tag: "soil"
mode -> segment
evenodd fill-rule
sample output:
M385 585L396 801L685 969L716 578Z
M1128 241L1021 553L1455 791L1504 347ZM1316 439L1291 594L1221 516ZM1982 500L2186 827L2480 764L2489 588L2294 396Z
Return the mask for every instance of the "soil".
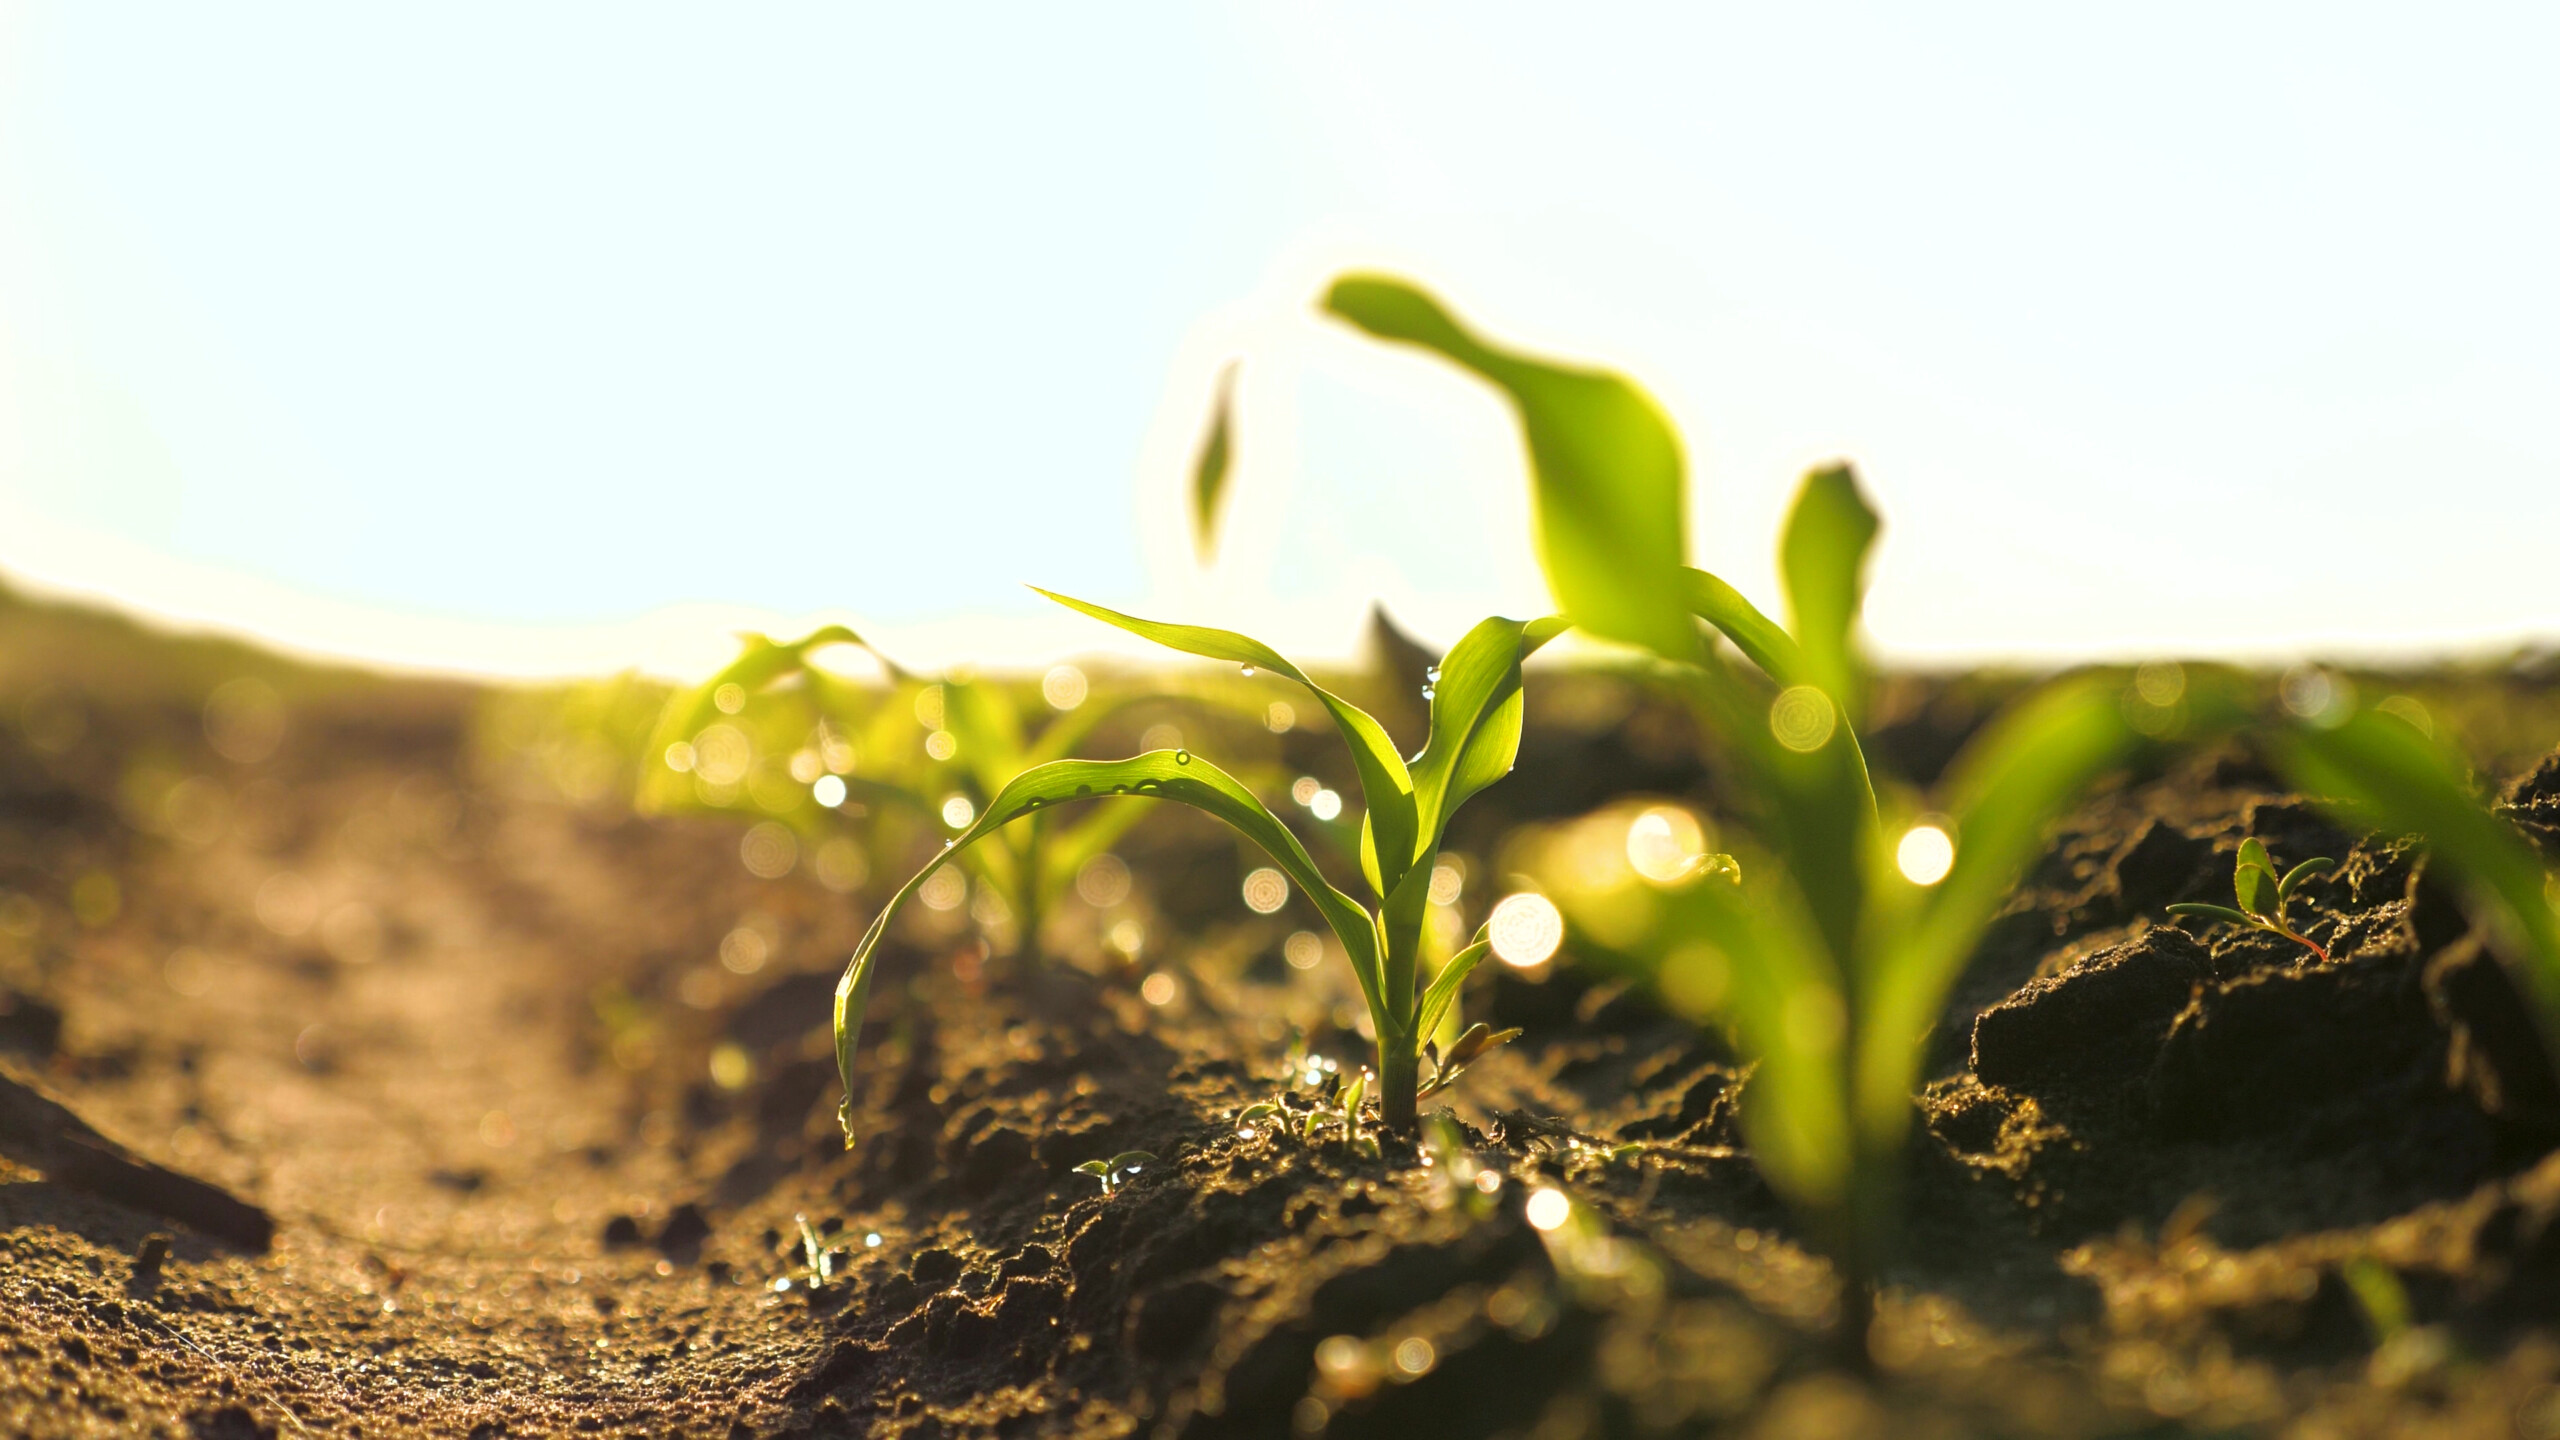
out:
M1279 959L1291 921L1240 916L1234 847L1169 817L1123 844L1151 905L1141 964L1027 963L926 924L894 953L870 1022L851 1151L837 1130L825 997L875 899L745 869L737 822L635 819L590 757L491 722L512 701L467 686L359 677L12 600L0 622L0 1067L126 1151L261 1209L272 1239L15 1147L0 1172L0 1433L32 1435L1759 1436L2057 1435L2560 1436L2560 1094L2493 953L2406 840L2345 833L2236 750L2195 756L2103 791L2067 822L1990 935L1943 1022L1910 1162L1906 1259L1885 1278L1866 1367L1842 1363L1835 1280L1757 1179L1732 1123L1744 1066L1626 982L1559 964L1538 976L1487 966L1466 1005L1526 1034L1468 1072L1432 1147L1300 1139L1306 1110L1361 1057L1344 978ZM1679 723L1604 675L1539 681L1522 769L1469 812L1456 844L1492 856L1502 830L1634 791L1712 796ZM2560 834L2552 677L2524 668L2403 678L2513 788L2509 812L2539 838ZM2164 917L2166 903L2227 895L2229 853L2243 837L2344 862L2306 892L2329 963L2292 944ZM1899 680L1872 745L1882 768L1925 782L2012 680ZM2350 1277L2397 1276L2409 1322L2381 1325ZM1135 1150L1155 1156L1107 1192L1077 1165ZM1526 1197L1553 1186L1575 1202L1563 1228L1528 1224ZM1323 737L1298 735L1285 760L1330 775Z

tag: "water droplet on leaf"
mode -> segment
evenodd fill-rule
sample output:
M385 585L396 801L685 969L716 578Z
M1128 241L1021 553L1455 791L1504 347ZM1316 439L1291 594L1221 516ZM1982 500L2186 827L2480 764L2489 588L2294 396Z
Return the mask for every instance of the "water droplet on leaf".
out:
M1187 750L1177 750L1174 757L1175 761L1178 765L1187 765L1191 758Z
M1252 678L1256 673L1256 668L1248 664L1240 666L1240 673L1243 678Z

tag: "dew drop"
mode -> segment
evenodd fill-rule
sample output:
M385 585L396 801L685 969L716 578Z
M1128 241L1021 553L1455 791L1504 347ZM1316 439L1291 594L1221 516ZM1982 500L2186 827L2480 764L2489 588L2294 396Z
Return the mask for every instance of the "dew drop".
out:
M948 850L954 847L956 840L947 838L943 844L943 849Z
M1425 674L1426 680L1436 683L1442 674L1441 666L1436 663L1427 667Z
M1421 695L1426 701L1435 698L1436 692L1435 687L1426 685L1421 690Z
M1174 758L1177 765L1187 765L1191 758L1187 750L1176 750Z
M1256 668L1248 664L1240 666L1240 673L1243 678L1252 678L1256 673Z

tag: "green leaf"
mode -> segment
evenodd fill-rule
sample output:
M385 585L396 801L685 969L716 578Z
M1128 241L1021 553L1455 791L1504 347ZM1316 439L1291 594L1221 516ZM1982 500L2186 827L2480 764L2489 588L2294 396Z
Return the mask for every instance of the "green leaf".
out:
M2538 857L2509 824L2480 805L2450 755L2405 721L2380 711L2363 711L2330 729L2306 723L2285 727L2269 737L2269 748L2289 782L2362 822L2423 837L2431 853L2462 881L2471 912L2501 943L2492 947L2517 973L2518 988L2530 999L2548 1057L2560 1057L2560 921L2546 888L2546 874Z
M1557 602L1575 624L1600 637L1639 646L1676 660L1696 659L1700 640L1687 613L1682 567L1686 540L1685 464L1675 432L1656 404L1632 383L1612 373L1555 365L1493 346L1464 329L1437 301L1406 281L1378 274L1338 278L1325 297L1325 309L1379 338L1428 349L1490 382L1512 401L1531 455L1537 554Z
M2123 718L2119 684L2102 677L2058 682L2006 710L1956 758L1941 792L1941 808L1954 818L1955 857L1947 876L1917 898L1917 910L1894 933L1877 935L1861 1032L1857 1085L1862 1130L1874 1141L1899 1134L1906 1122L1927 1039L1951 988L1989 921L2043 847L2049 826L2097 776L2131 755L2141 740ZM1896 874L1888 882L1907 896L1911 887Z
M1468 798L1508 773L1517 757L1522 725L1521 662L1565 627L1560 617L1527 623L1493 617L1479 623L1444 656L1432 692L1429 739L1411 764L1418 830L1413 863L1420 865L1434 855L1449 819Z
M1410 865L1417 823L1412 778L1388 733L1371 715L1321 687L1290 661L1266 645L1235 632L1142 619L1031 586L1038 593L1069 608L1177 651L1271 671L1300 684L1313 693L1332 717L1349 746L1363 790L1368 821L1378 834L1378 869L1372 880L1383 899Z
M2287 872L2278 883L2276 894L2279 908L2302 882L2312 876L2334 868L2334 861L2327 857L2317 857L2302 861Z
M1212 421L1193 468L1191 496L1195 549L1200 560L1205 564L1215 552L1217 522L1223 505L1229 469L1233 402L1237 363L1231 362L1222 370L1217 383Z
M1855 634L1865 588L1864 567L1879 528L1878 516L1861 495L1853 472L1843 464L1814 470L1805 479L1783 530L1780 559L1794 634L1813 682L1834 697L1852 723L1863 723L1865 676Z
M1109 1162L1097 1159L1084 1162L1072 1167L1074 1172L1103 1177L1109 1174L1112 1167Z
M1469 1027L1452 1047L1444 1065L1453 1072L1491 1050L1525 1033L1518 1027L1510 1027L1497 1031L1485 1022L1477 1022Z
M1132 1150L1115 1155L1108 1163L1108 1169L1114 1172L1125 1170L1151 1162L1157 1158L1154 1153L1141 1150Z
M2273 880L2273 867L2267 851L2260 841L2252 837L2244 840L2239 848L2235 864L2234 889L2240 908L2254 914L2267 914L2266 907L2260 903L2261 880Z
M1693 614L1715 626L1749 659L1781 687L1818 682L1796 641L1728 583L1704 570L1689 569L1682 572L1688 589L1687 602Z
M2228 907L2199 903L2177 903L2165 907L2169 913L2211 919L2256 928L2262 926L2257 917Z
M984 836L1049 806L1089 799L1122 798L1164 800L1190 805L1220 819L1262 848L1318 909L1344 945L1380 1031L1390 1030L1381 989L1376 927L1369 913L1326 881L1294 834L1237 781L1207 760L1178 751L1157 751L1120 761L1063 760L1032 768L1003 787L972 825L900 887L866 929L838 984L834 1008L834 1041L841 1079L850 1098L857 1040L880 945L898 911L935 870Z
M1425 1037L1435 1034L1443 1017L1454 1003L1466 978L1490 950L1490 942L1480 934L1477 939L1454 955L1443 965L1422 997L1418 1011L1415 1035Z

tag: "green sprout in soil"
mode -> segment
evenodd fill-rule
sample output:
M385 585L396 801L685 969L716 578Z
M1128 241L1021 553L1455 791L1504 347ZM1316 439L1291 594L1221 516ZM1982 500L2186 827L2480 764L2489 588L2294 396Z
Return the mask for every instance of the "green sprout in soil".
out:
M1157 1158L1149 1151L1133 1150L1120 1153L1106 1160L1098 1159L1087 1161L1073 1167L1075 1173L1091 1176L1100 1184L1103 1196L1111 1195L1132 1176L1142 1171L1144 1166Z
M797 1230L805 1288L813 1291L823 1289L834 1277L844 1252L829 1247L803 1214L795 1214L794 1219ZM788 1290L790 1283L787 1276L772 1287L777 1291Z
M1856 632L1877 518L1846 466L1809 475L1786 522L1779 553L1791 624L1781 628L1721 578L1685 566L1685 467L1673 429L1647 395L1617 375L1550 364L1487 344L1416 288L1390 278L1347 277L1331 288L1326 307L1375 336L1425 348L1488 380L1513 403L1530 453L1538 554L1552 593L1570 622L1593 636L1650 652L1662 677L1692 708L1749 805L1743 858L1703 854L1663 871L1651 890L1602 902L1643 905L1656 921L1630 955L1676 1004L1721 1024L1753 1062L1741 1114L1757 1165L1843 1270L1842 1339L1862 1348L1872 1284L1895 1239L1901 1165L1928 1036L1962 965L2061 808L2140 740L2123 716L2119 684L2090 678L2055 685L2003 715L1955 761L1936 796L1878 798L1856 735L1870 687ZM1709 643L1702 620L1740 652L1746 668Z
M1050 699L1051 716L1034 733L1030 709L1002 684L953 675L931 682L905 671L847 627L832 624L789 644L750 634L731 664L694 689L672 696L649 743L641 793L642 808L659 811L696 807L702 788L695 783L715 749L726 749L726 766L750 775L789 754L791 783L744 786L747 798L815 843L852 828L899 852L887 858L906 863L905 843L966 827L1003 783L1026 768L1070 754L1103 723L1152 697L1089 698L1082 680ZM1037 954L1043 918L1055 909L1081 868L1114 845L1144 811L1109 807L1068 823L1049 815L1008 831L1000 844L973 850L961 862L1024 950ZM813 663L812 653L837 644L857 646L878 658L892 680L887 692L854 684ZM778 712L773 724L752 724L766 707Z
M1365 904L1331 884L1295 834L1230 773L1186 749L1157 750L1119 761L1053 759L1027 768L1002 786L969 827L898 890L866 930L837 987L833 1026L849 1136L856 1044L883 937L900 908L940 865L1017 820L1041 823L1055 807L1082 800L1120 798L1179 802L1214 816L1264 851L1326 921L1348 956L1373 1027L1378 1059L1376 1093L1384 1126L1402 1135L1414 1128L1423 1044L1451 1012L1461 983L1490 948L1481 938L1456 954L1423 984L1423 940L1432 873L1446 824L1465 801L1509 772L1518 754L1523 713L1521 662L1564 628L1562 620L1486 619L1445 655L1431 698L1429 738L1409 761L1372 716L1323 687L1272 648L1235 632L1137 618L1082 601L1050 595L1063 605L1179 651L1240 666L1247 678L1263 671L1303 686L1326 711L1349 746L1366 805L1360 826L1359 869L1375 900Z
M1841 1338L1862 1352L1874 1281L1897 1236L1899 1179L1928 1037L1975 946L2055 820L2087 785L2155 740L2198 739L2240 728L2253 711L2241 678L2208 671L2165 708L2153 690L2103 673L2062 678L2007 709L1957 756L1932 797L1876 792L1856 736L1870 687L1856 633L1877 517L1845 465L1809 474L1785 524L1779 558L1791 623L1781 628L1722 579L1684 564L1686 468L1674 430L1647 395L1616 374L1551 364L1485 342L1419 289L1394 278L1355 275L1335 282L1325 307L1376 337L1429 350L1488 381L1513 404L1529 453L1538 557L1559 608L1583 632L1649 653L1711 738L1742 799L1752 857L1701 856L1606 898L1651 917L1625 958L1647 967L1669 1001L1719 1022L1753 1063L1741 1116L1756 1164L1844 1271ZM2560 925L2542 868L2522 839L2472 797L2454 765L2393 702L2359 712L2337 687L2319 685L2316 705L2287 696L2288 717L2257 727L2257 743L2294 785L2347 815L2423 839L2454 874L2530 998L2549 1055L2560 1055ZM2281 902L2310 870L2279 877L2260 851L2243 859L2240 916L2281 924ZM1701 620L1750 663L1740 667L1700 634ZM1576 915L1578 948L1598 928ZM1623 932L1626 915L1589 915Z
M2334 868L2334 861L2326 857L2305 860L2279 876L2264 845L2254 837L2245 840L2239 849L2233 887L2239 908L2185 902L2167 907L2171 913L2228 922L2275 935L2307 947L2325 964L2332 958L2324 947L2293 927L2285 918L2285 906L2303 880Z

